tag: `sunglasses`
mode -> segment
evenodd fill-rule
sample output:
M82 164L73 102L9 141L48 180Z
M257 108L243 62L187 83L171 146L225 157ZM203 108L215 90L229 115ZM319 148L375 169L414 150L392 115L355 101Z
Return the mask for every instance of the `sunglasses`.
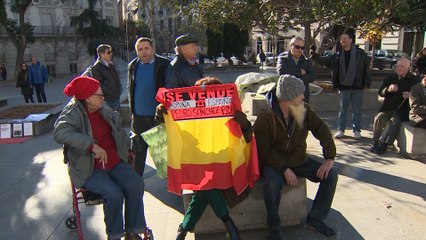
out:
M303 46L293 45L293 47L299 50L303 50L306 48Z

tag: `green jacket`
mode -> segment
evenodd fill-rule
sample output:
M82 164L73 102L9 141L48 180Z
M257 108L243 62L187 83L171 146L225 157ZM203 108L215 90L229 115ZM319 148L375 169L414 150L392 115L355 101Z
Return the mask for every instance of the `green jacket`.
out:
M268 93L267 98L270 108L266 111L259 115L254 125L254 129L257 145L259 160L262 166L269 166L283 172L288 168L300 166L306 161L307 156L306 152L307 146L306 140L308 136L308 131L311 131L315 138L317 138L323 148L323 155L325 159L334 159L336 155L336 148L330 130L324 121L312 110L308 104L305 104L306 114L302 129L293 120L288 131L281 117L278 117L277 110L277 105L275 93L275 88Z
M92 175L94 167L94 154L88 151L90 147L94 142L91 125L85 108L82 102L73 98L65 107L56 121L54 127L54 133L53 133L55 141L66 146L64 153L70 162L69 174L73 183L77 188L82 187L88 178ZM118 154L122 161L128 162L128 155L130 147L130 140L128 135L124 129L122 128L121 117L119 113L115 112L104 103L103 107L99 111L104 118L110 125L112 129L112 135L115 141Z

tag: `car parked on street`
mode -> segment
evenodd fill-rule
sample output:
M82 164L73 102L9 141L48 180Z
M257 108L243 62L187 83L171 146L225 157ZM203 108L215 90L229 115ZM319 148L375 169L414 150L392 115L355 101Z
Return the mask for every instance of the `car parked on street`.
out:
M410 59L409 55L404 52L398 50L380 49L376 49L378 50L374 50L374 60L373 67L382 70L386 68L388 68L392 69L398 60L404 57L408 59ZM368 54L370 61L371 61L372 52L371 50Z

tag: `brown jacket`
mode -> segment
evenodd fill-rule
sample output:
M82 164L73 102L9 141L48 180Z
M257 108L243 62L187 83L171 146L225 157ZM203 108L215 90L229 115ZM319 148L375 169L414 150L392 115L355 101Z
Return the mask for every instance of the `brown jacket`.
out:
M319 140L323 150L323 155L325 159L334 159L336 155L336 148L330 131L325 122L312 111L309 105L305 104L306 112L303 128L300 128L294 120L290 126L288 131L280 117L270 109L259 116L256 121L254 127L254 131L256 139L259 159L262 165L272 167L282 172L287 168L301 166L306 160L307 138L309 130Z
M409 117L411 121L418 123L426 119L426 89L421 82L418 84L414 85L411 89L409 101L410 103L410 113Z

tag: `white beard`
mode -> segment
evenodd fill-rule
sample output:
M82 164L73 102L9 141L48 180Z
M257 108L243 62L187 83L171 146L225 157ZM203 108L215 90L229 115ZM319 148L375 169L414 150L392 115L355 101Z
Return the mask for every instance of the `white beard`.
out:
M296 105L289 105L289 106L291 113L291 114L299 127L302 128L303 128L303 124L305 119L306 114L306 110L303 103L302 104Z

